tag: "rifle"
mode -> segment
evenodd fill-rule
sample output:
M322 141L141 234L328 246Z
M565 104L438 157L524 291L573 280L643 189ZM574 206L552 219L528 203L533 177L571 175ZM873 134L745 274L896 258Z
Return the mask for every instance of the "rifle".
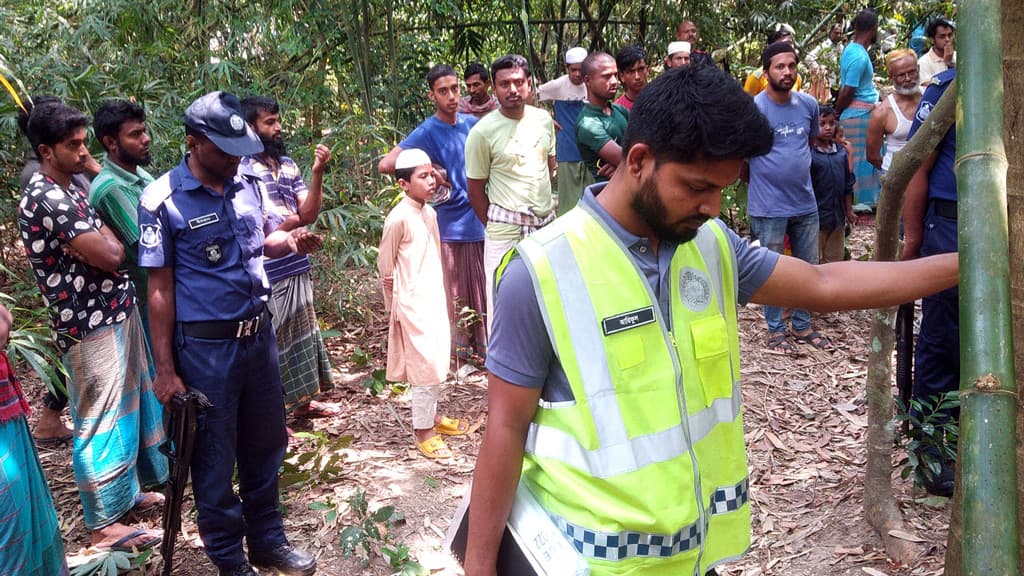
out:
M898 396L906 410L910 411L910 400L912 396L914 343L913 327L915 312L915 303L911 302L900 305L897 312L895 332L896 348L896 368L895 379L898 392ZM905 420L903 424L903 435L909 434L909 420Z
M166 490L166 499L163 518L163 539L160 550L163 561L162 576L170 576L175 543L181 524L181 512L185 486L189 478L189 472L198 424L197 417L200 412L213 405L203 393L190 389L185 392L179 392L172 398L169 421L167 425L167 440L159 449L169 460L170 475Z

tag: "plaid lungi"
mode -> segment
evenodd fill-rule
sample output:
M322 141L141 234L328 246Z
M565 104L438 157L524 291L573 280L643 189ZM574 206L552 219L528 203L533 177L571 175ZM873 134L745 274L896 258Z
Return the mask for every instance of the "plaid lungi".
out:
M320 331L314 307L311 275L307 272L274 281L272 299L268 304L272 314L278 349L281 380L283 385L285 406L288 411L306 404L321 392L333 388L333 382L330 361Z
M162 409L152 389L155 372L138 313L133 311L124 322L95 329L63 355L63 362L69 374L68 389L75 436L73 454L73 469L83 508L85 526L91 531L112 524L133 507L142 487L155 486L166 482L168 474L167 458L158 451L165 437L162 419Z

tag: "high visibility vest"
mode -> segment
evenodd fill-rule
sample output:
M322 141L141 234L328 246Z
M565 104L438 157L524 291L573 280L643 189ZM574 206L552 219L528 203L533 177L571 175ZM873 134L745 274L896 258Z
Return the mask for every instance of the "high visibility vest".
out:
M593 575L704 575L712 566L741 557L750 546L750 515L747 466L742 423L736 307L736 257L720 221L706 222L694 240L678 246L670 264L670 318L664 318L649 284L618 238L583 204L520 243L516 249L530 273L549 337L572 391L573 400L553 403L541 401L528 433L523 470L524 481L576 549L588 560Z

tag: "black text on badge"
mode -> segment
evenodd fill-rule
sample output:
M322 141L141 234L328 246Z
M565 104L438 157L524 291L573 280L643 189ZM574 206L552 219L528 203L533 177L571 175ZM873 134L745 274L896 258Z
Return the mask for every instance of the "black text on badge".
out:
M620 314L603 319L602 322L603 332L606 336L648 324L653 323L655 319L653 306L652 306Z
M196 229L219 221L219 216L215 213L208 214L191 219L188 222L190 229Z

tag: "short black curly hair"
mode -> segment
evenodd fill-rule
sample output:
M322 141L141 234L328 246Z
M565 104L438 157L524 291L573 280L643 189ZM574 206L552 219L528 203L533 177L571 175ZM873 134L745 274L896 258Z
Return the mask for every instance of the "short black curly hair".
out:
M107 136L112 136L116 139L120 133L121 127L126 121L133 120L141 122L146 122L146 115L144 107L137 103L121 99L105 100L95 111L93 117L93 129L96 139L107 149L103 139Z
M954 22L944 17L936 17L928 22L926 29L926 36L929 38L934 40L940 26L948 27L953 31L957 30Z
M52 147L70 137L76 130L88 127L89 123L88 117L80 111L61 102L50 102L34 106L28 120L27 127L27 135L33 149L38 155L39 145L45 145Z

